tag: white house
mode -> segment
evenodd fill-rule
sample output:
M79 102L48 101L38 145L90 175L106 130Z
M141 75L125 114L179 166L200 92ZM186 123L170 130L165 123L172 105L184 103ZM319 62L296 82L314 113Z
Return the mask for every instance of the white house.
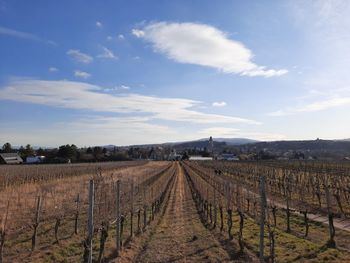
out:
M190 155L189 160L198 161L212 161L213 159L213 157L209 157L195 156L191 156Z
M26 163L30 164L41 163L45 160L45 156L28 156L26 159Z

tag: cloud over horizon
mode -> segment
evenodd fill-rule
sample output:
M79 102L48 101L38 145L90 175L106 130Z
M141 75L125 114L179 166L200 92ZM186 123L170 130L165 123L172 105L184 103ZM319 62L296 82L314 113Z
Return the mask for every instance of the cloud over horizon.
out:
M160 120L198 123L202 124L225 123L260 124L259 122L245 118L214 114L201 112L194 109L197 105L201 104L201 102L189 99L177 98L164 98L130 93L117 95L103 93L104 89L98 86L86 83L61 80L57 81L39 80L29 79L27 80L20 80L14 81L0 89L0 95L1 99L38 104L47 106L91 111L94 112L107 112L123 114L146 114L149 120Z

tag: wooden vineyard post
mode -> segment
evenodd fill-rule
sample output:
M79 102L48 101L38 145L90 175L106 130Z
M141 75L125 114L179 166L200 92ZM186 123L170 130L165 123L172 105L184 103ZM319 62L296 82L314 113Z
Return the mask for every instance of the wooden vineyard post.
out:
M34 226L34 230L32 238L32 251L34 251L36 245L37 229L39 225L40 217L41 202L42 200L40 194L37 199L36 209L35 216Z
M138 219L137 220L137 224L138 230L137 231L138 233L142 233L141 224L141 209L139 209L137 215Z
M223 212L223 207L221 206L219 207L220 215L220 232L224 231L223 230L224 225Z
M134 207L134 181L132 178L131 183L131 196L130 200L131 204L130 219L130 237L132 238L134 237L133 228L133 223Z
M333 214L331 210L331 203L329 190L329 186L325 184L324 185L326 198L327 208L329 223L329 235L330 237L328 242L327 243L328 247L335 248L336 246L336 244L334 238L335 234L335 230L333 222Z
M146 201L147 203L146 196L146 189L144 186L143 193L144 200L143 219L143 227L144 231L146 230L147 220L147 205Z
M153 203L153 193L154 195L153 189L153 185L151 188L151 199L150 197L151 205L151 211L150 218L151 220L149 221L154 220L154 216Z
M120 180L117 180L116 198L116 245L117 255L119 255L119 253L121 246L120 226L120 218L121 220L120 211Z
M260 179L260 201L261 207L260 226L260 234L259 257L261 262L264 262L264 233L265 217L266 201L266 197L265 180L266 182L265 176L261 176Z
M95 195L94 188L94 181L92 180L90 180L89 185L89 201L88 220L88 237L87 241L88 257L87 261L88 263L92 263L93 241L94 221L93 219L94 215L94 199Z
M291 193L290 184L290 179L288 175L287 179L287 183L284 191L285 191L286 204L286 208L287 224L287 228L286 232L289 233L291 232L290 223L290 197Z
M78 228L79 212L80 200L80 196L78 192L76 200L76 206L75 221L74 232L77 236L78 232Z
M217 224L217 198L216 187L214 187L214 226L212 227L216 228Z
M207 185L206 192L206 221L208 224L209 220L209 185Z
M1 223L0 230L0 263L4 262L3 261L3 250L5 242L6 230L7 218L8 220L9 205L10 201L8 199L7 206L5 216L2 221Z

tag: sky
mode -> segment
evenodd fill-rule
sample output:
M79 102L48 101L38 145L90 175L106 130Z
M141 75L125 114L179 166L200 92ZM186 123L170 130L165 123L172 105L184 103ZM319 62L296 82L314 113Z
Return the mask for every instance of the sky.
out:
M200 0L154 1L119 0L93 1L0 0L0 145L8 141L13 145L57 146L70 143L82 146L116 144L123 145L172 142L212 137L247 138L262 140L343 139L350 137L350 15L350 1L344 0L305 1L301 0L263 1Z

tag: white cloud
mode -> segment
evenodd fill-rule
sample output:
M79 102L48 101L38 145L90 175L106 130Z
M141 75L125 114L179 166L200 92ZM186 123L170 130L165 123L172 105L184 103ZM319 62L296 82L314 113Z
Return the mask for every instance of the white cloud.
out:
M77 70L74 72L74 76L80 78L87 79L92 76L91 75L91 74L88 73L83 71Z
M223 107L227 105L227 103L223 101L221 102L213 102L212 105L214 107Z
M224 136L234 137L240 130L235 128L221 127L210 127L212 128L208 128L200 130L199 133L216 137L226 137Z
M193 64L215 68L225 73L231 73L249 76L261 76L268 77L285 75L288 71L285 69L269 69L264 66L259 66L253 62L253 53L240 42L230 39L227 34L210 25L195 23L171 23L162 22L149 24L142 29L133 29L132 34L139 38L143 38L147 41L152 43L155 51L166 55L170 59L174 60L181 63Z
M119 86L117 86L113 88L104 88L103 91L108 92L121 90L123 91L130 90L130 87L129 86L121 85Z
M109 41L116 40L125 40L125 36L122 34L120 34L116 36L109 36L111 35L107 36L107 40Z
M128 90L131 88L129 86L121 85L122 86L118 86L117 88L123 90Z
M46 43L46 44L57 45L54 41L44 39L33 34L25 32L19 31L12 29L0 26L0 35L7 35L13 37L25 39L35 41Z
M55 67L49 67L48 71L51 72L56 72L59 70Z
M29 142L35 145L42 145L56 147L63 144L67 144L67 142L71 142L79 146L98 145L105 145L109 144L124 145L167 142L169 139L179 135L174 130L166 126L157 124L149 123L147 118L133 117L104 117L92 115L84 118L66 122L53 123L47 126L38 128L39 124L26 128L26 132L22 132L17 129L5 128L1 130L0 139L8 140L24 145Z
M69 49L66 54L70 56L71 58L77 62L88 64L92 62L93 61L93 57L87 54L80 52L80 50L74 49Z
M102 22L98 21L96 21L96 25L98 28L102 28L103 26Z
M145 33L144 31L137 29L132 29L132 34L137 37L139 38L144 37Z
M260 124L259 122L243 118L216 114L205 113L192 109L196 106L201 104L201 102L188 99L176 98L165 98L135 94L127 94L115 95L103 93L103 89L98 86L81 82L65 81L24 80L18 80L11 83L0 90L0 95L1 99L45 105L53 107L58 107L99 112L107 112L123 114L147 114L148 118L154 120L160 120L186 122L207 124L214 123L231 123L254 124Z
M118 59L118 57L114 55L114 53L112 51L105 47L102 47L103 51L103 53L96 56L99 58L108 59Z
M273 112L267 114L270 116L283 116L292 115L300 113L313 112L321 111L329 109L343 106L348 105L350 105L350 97L345 97L339 98L341 97L335 98L330 98L323 100L310 103L300 107L290 108L288 108L284 110L280 110Z

